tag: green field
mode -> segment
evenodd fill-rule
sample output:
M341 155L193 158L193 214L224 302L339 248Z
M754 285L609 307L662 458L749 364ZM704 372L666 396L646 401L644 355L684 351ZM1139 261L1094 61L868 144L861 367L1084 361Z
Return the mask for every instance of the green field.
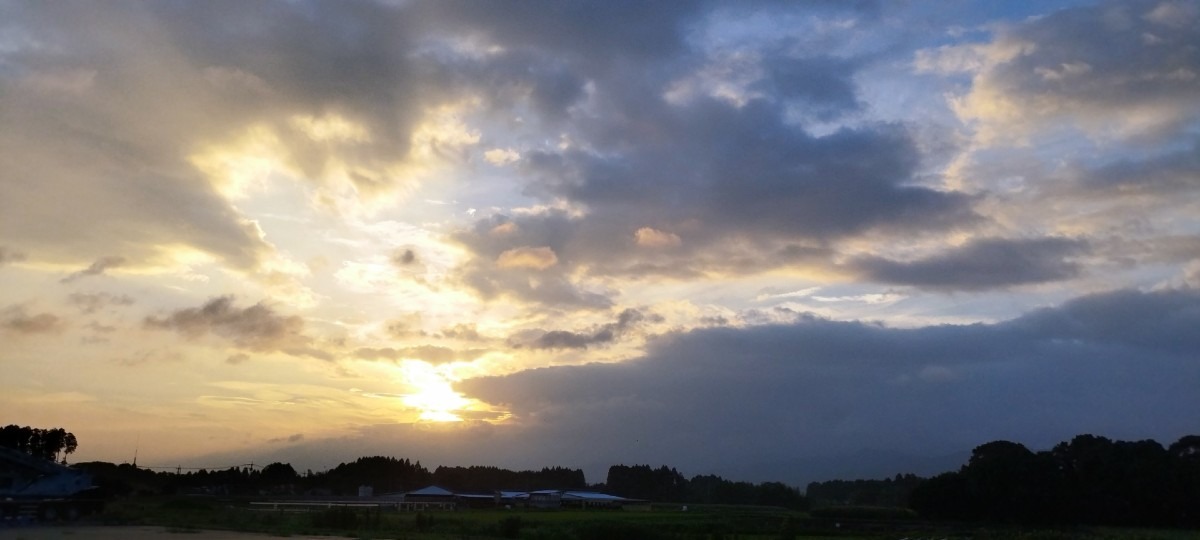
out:
M265 533L282 537L297 535L328 535L366 539L449 540L518 538L528 540L597 540L620 539L674 540L877 539L1068 540L1183 540L1200 538L1200 531L1147 530L1084 528L1061 530L1029 530L929 523L913 519L861 519L839 520L775 508L736 506L692 506L685 513L679 505L656 505L650 512L626 512L618 510L471 510L420 513L338 508L309 511L252 510L248 500L193 498L133 498L114 502L95 519L106 525L159 525L181 533L206 529L222 529Z

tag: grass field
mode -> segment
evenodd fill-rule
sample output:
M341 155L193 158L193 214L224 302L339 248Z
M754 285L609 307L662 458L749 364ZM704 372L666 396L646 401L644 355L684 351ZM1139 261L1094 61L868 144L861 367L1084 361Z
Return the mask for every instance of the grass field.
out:
M857 520L839 521L776 508L730 506L690 507L686 513L677 505L659 505L649 512L625 512L617 510L469 510L449 512L400 512L356 510L337 508L305 512L251 509L247 501L227 499L149 498L116 501L96 520L108 525L155 525L180 534L202 530L231 530L263 533L280 537L322 535L367 539L428 540L476 540L512 538L528 540L736 540L804 539L808 540L905 539L1042 540L1194 540L1200 537L1200 531L1083 528L1064 530L1030 530L930 523L913 520Z

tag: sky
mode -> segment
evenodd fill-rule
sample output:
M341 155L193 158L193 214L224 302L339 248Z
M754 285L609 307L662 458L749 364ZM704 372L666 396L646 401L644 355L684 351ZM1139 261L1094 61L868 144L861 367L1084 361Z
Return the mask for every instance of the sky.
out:
M406 457L426 464L581 468L596 483L612 464L668 464L684 473L789 483L955 469L974 446L1004 438L1041 450L1081 433L1166 443L1200 431L1200 2L1195 0L1022 2L956 1L260 1L0 2L0 423L67 428L80 440L72 460L211 467L277 461L319 471L367 454Z

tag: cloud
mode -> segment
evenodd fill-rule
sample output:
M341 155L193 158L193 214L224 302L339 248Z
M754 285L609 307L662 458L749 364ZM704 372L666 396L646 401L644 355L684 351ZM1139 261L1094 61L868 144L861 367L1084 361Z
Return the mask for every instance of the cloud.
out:
M1151 197L1172 203L1171 198L1196 189L1195 177L1200 167L1200 138L1193 138L1185 148L1138 159L1125 158L1091 167L1076 167L1069 175L1071 181L1067 188L1075 190L1075 195L1093 198L1104 196L1114 198Z
M458 232L453 238L475 255L456 270L462 284L478 293L485 299L504 297L550 306L566 306L595 309L608 308L612 303L605 291L590 290L571 278L567 273L571 265L565 250L575 224L566 212L555 209L531 217L514 219L504 215L494 215L476 221L471 229Z
M152 329L171 330L190 338L197 338L205 335L212 334L228 339L239 347L257 351L279 351L294 355L303 355L324 358L328 355L311 347L309 338L303 334L304 322L301 317L281 315L262 303L240 309L234 306L234 296L222 296L210 300L200 307L180 309L162 317L149 316L144 319L144 327Z
M1200 323L1200 294L1193 288L1146 293L1128 290L1089 296L1001 323L897 329L863 322L840 322L808 316L791 323L744 328L708 328L664 336L652 342L646 356L620 363L534 369L507 376L473 379L457 384L459 391L512 411L516 430L531 450L551 445L557 455L670 464L692 471L712 471L741 478L811 478L823 472L803 469L807 458L851 453L867 448L912 455L936 456L957 452L1000 437L1042 447L1082 432L1171 441L1195 428L1178 411L1196 410L1200 400L1195 384L1200 368L1193 355L1200 341L1189 329ZM863 462L858 469L880 465Z
M127 306L132 305L136 302L133 298L127 295L115 295L103 293L71 293L68 297L68 302L76 306L85 314L92 314L107 306Z
M430 345L420 345L422 346L399 348L360 348L355 351L354 356L366 360L378 360L383 359L395 361L409 359L425 361L431 364L439 364L457 361L467 361L474 360L487 351L486 349L457 350L445 347Z
M503 166L518 161L520 157L519 153L513 149L505 148L494 148L486 151L484 154L485 159L490 163L497 166Z
M971 196L937 187L922 179L922 156L906 125L862 119L864 105L855 79L869 59L832 53L825 47L805 47L787 38L755 40L723 26L735 16L758 16L757 8L672 2L669 6L638 6L649 13L633 22L627 6L594 6L532 12L518 19L489 7L466 10L421 6L422 12L471 30L454 69L469 73L458 80L490 99L507 99L537 113L521 117L521 126L562 134L555 139L517 137L522 144L504 144L520 156L508 169L543 211L525 212L497 209L454 237L477 259L459 269L460 280L486 298L503 297L548 305L606 307L616 292L597 285L613 278L688 277L768 271L779 268L832 270L838 243L870 235L900 235L969 227L980 222ZM851 18L874 11L875 7L834 3L780 8L779 15L802 17L829 11ZM623 39L599 38L585 46L559 37L568 24L586 18L589 30L608 27ZM519 267L541 271L531 287L529 275L504 272ZM529 248L548 248L556 256L527 257ZM630 40L646 47L631 51ZM712 44L696 36L713 36Z
M274 438L268 439L267 443L288 443L292 444L300 442L304 440L305 436L301 433L297 433L284 437Z
M0 61L9 66L0 77L0 103L4 124L24 127L1 132L0 174L9 180L0 185L0 227L46 260L77 262L119 251L131 259L148 262L187 248L211 255L232 269L255 270L273 251L256 226L228 201L242 192L240 158L247 153L285 176L313 182L327 201L337 193L368 199L408 186L411 180L398 170L412 159L410 140L429 107L441 104L448 94L426 91L416 74L412 18L401 9L371 2L353 4L318 1L302 4L243 4L218 2L195 5L120 3L108 6L13 5L5 8L5 20L28 38L14 40L0 52Z
M578 332L555 330L543 333L527 345L536 349L586 349L590 346L609 344L641 325L644 321L661 322L663 318L655 314L647 315L638 310L630 308L622 311L618 316L616 321L602 325L585 332ZM524 346L519 338L510 338L510 342L514 342L518 346Z
M389 337L401 339L417 335L425 335L421 329L422 319L421 313L413 312L389 320L384 323L384 331Z
M1088 244L1080 240L1052 237L1048 238L1026 239L981 238L927 258L902 262L876 257L861 257L851 262L850 266L863 273L864 278L891 284L907 285L936 290L983 290L1064 280L1078 276L1082 267L1074 258L1088 252Z
M442 329L438 334L441 338L454 339L466 341L479 341L487 339L480 334L474 324L464 323L458 323Z
M4 246L0 246L0 266L15 262L19 262L25 260L26 256L24 253L12 250Z
M498 257L496 261L499 268L519 268L541 270L551 267L558 263L558 257L552 249L545 246L539 247L520 247L504 251Z
M127 261L124 257L116 256L106 256L97 260L85 269L75 272L60 280L61 283L69 283L90 276L102 275L109 269L124 266Z
M394 254L391 259L394 264L401 267L409 266L414 264L418 261L415 252L411 249L405 249Z
M649 227L642 227L637 230L634 235L635 241L639 246L650 248L662 248L678 246L683 242L677 234L662 231Z
M7 333L23 335L50 333L59 331L63 326L63 320L56 315L49 313L28 314L23 306L8 306L0 311L0 329Z
M875 124L817 136L785 120L785 107L773 101L753 100L740 107L706 98L678 106L656 101L611 104L615 108L584 129L589 148L545 149L526 152L520 168L531 192L549 200L565 200L587 212L551 211L515 216L488 216L455 237L479 258L504 257L510 268L530 246L543 246L557 255L553 275L579 283L581 277L668 275L682 277L726 272L744 274L789 267L833 268L837 243L869 235L916 234L970 228L982 220L972 207L974 199L966 194L921 187L916 180L920 156L907 130L897 125ZM520 290L526 286L523 280L496 280L486 267L468 268L468 283L479 289ZM548 255L526 265L548 271ZM644 112L636 120L620 113L621 107Z
M702 3L689 0L664 4L618 3L576 4L548 9L545 5L536 3L508 6L481 4L468 9L438 3L420 4L417 11L430 23L473 31L480 34L485 43L498 43L514 49L550 51L563 56L576 58L587 67L596 70L624 61L642 63L679 52L684 44L686 24L701 13Z
M1197 19L1197 3L1189 1L1176 3L1147 0L1130 2L1114 1L1066 9L1008 27L982 49L988 59L977 67L971 90L955 102L955 110L962 119L980 123L983 138L1022 139L1040 129L1053 129L1065 122L1098 137L1169 136L1182 132L1200 118L1200 60L1193 55L1176 53L1200 46L1200 38L1194 30Z

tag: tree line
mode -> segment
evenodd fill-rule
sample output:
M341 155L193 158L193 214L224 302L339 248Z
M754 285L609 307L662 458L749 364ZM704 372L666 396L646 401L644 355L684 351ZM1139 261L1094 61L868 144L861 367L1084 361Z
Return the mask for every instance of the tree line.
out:
M1011 441L994 441L975 447L965 466L924 480L913 475L898 475L892 479L813 482L805 493L779 482L735 482L713 475L696 475L689 479L670 466L616 465L610 467L604 483L588 485L582 470L559 467L520 471L484 466L426 468L418 461L380 456L362 457L325 471L299 473L289 464L275 462L259 469L243 465L219 470L153 471L131 465L96 462L75 465L92 473L98 484L115 494L209 492L233 495L290 494L356 495L360 486L372 486L376 493L402 492L434 484L458 492L486 493L498 489L525 491L537 489L596 490L630 498L661 502L708 504L755 504L805 510L809 505L908 506L927 519L1043 525L1200 526L1200 435L1187 435L1166 447L1152 440L1122 441L1084 434L1037 453ZM74 435L61 428L42 429L10 424L0 429L0 444L55 462L74 452L78 445Z
M699 504L746 504L783 507L793 509L804 509L808 506L806 497L797 489L779 482L765 482L757 484L727 480L717 475L697 475L688 480L675 469L664 465L656 469L646 465L614 465L609 468L605 484L596 486L611 494L630 498L654 501Z
M808 483L805 493L813 506L864 506L887 507L908 507L911 492L926 479L910 474L897 474L894 478L876 479L834 480Z
M1200 527L1200 435L1185 436L1167 447L1151 440L1122 441L1086 434L1058 444L1050 450L1034 452L1020 444L1008 441L993 441L975 448L967 463L957 471L940 474L918 485L911 495L910 506L923 516L938 519L1044 525L1176 526Z
M540 470L513 471L496 467L475 466L467 467L440 466L431 471L418 461L384 456L368 456L340 464L328 470L298 472L290 464L275 462L258 469L248 466L236 466L222 469L177 471L155 471L126 464L118 465L102 462L79 463L76 467L90 472L98 484L117 495L203 493L219 495L313 495L356 496L361 486L370 486L375 494L402 492L435 485L457 492L489 493L497 489L524 491L536 489L589 489L582 470L559 467L547 467Z

